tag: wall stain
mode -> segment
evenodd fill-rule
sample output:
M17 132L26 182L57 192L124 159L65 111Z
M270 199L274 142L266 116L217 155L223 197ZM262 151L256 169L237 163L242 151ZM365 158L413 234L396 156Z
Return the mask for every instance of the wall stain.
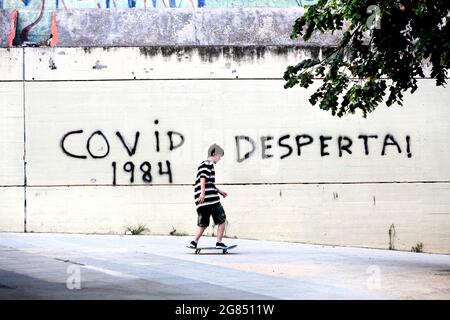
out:
M98 70L103 69L108 67L105 65L101 65L99 60L97 60L95 64L95 65L91 68L96 69Z
M139 48L140 54L146 57L154 57L160 55L166 58L173 56L179 60L184 56L187 58L193 55L195 51L199 56L202 62L212 63L216 61L220 58L237 62L248 61L252 61L265 58L267 54L278 56L287 56L291 53L297 54L297 53L301 52L305 55L315 58L319 57L320 51L320 47L309 47L285 46L143 46Z
M49 61L49 68L52 70L58 69L57 68L52 58L50 58Z

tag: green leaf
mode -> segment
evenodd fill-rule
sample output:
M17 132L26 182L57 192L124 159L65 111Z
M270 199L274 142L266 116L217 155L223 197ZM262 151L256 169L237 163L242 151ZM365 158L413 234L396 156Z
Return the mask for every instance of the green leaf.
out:
M450 1L446 0L405 0L400 7L397 1L387 0L378 0L374 2L380 10L381 28L370 31L371 35L370 44L364 39L363 31L368 29L367 23L372 13L367 12L368 5L373 4L365 0L319 0L315 5L308 7L304 15L295 21L291 37L302 36L305 41L309 41L313 33L332 32L341 29L345 22L350 24L337 47L323 49L324 59L320 61L315 57L301 61L293 67L288 67L284 75L286 81L285 88L290 88L298 84L302 87L308 87L313 81L313 74L323 78L323 83L309 99L312 105L318 104L321 109L329 111L333 115L342 116L347 113L354 113L357 109L361 110L364 116L373 111L383 102L387 94L386 105L398 104L402 106L403 94L407 92L415 93L417 89L417 77L424 77L421 61L428 60L432 66L431 76L435 78L437 86L445 86L450 65L450 28L448 16L450 15ZM354 84L349 86L351 78L360 80L362 85ZM390 79L389 89L385 79Z

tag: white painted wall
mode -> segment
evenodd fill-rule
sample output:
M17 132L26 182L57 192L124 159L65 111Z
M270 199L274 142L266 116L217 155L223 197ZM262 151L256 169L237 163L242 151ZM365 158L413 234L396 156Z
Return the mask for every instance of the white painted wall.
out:
M0 49L0 151L0 230L22 232L24 228L24 163L23 159L24 151L24 123L23 100L23 82L22 59L23 55L21 49Z
M388 228L394 223L396 230L395 248L407 251L418 242L423 242L425 252L450 253L450 170L447 138L450 134L449 89L435 87L432 79L422 80L416 94L405 97L404 107L381 107L367 119L351 116L340 119L309 105L308 98L312 90L297 89L283 90L283 68L310 52L293 49L281 54L269 49L260 57L248 54L238 59L232 54L219 54L209 59L196 49L167 54L146 55L138 48L94 48L87 52L81 48L26 48L24 65L17 61L0 65L3 75L0 90L2 128L1 144L7 152L2 154L1 200L9 205L0 209L0 231L22 231L25 215L28 232L123 233L126 226L145 223L154 234L168 234L174 228L179 232L192 234L197 226L192 185L197 164L205 158L208 146L216 141L225 148L225 157L216 167L216 183L230 195L222 201L228 217L227 236L383 248L389 247ZM86 147L89 137L99 129L109 141L109 155L100 159L91 158ZM255 151L246 161L237 162L236 135L247 135L257 143ZM168 130L183 134L184 142L179 148L169 151ZM91 154L100 155L106 152L106 144L96 135L91 140ZM309 134L314 143L302 147L302 154L298 157L295 135ZM351 154L345 152L339 157L338 139L341 135L352 139ZM118 130L131 148L138 130L140 134L135 154L130 157L117 135ZM152 183L143 182L139 167L145 160L151 164ZM268 153L274 157L262 159L261 136L274 136ZM171 162L172 180L158 173L158 162ZM85 155L86 159L73 158L63 152L61 142L65 134L79 130L83 132L68 136L63 146L71 153ZM392 145L386 147L386 155L381 155L386 135L392 135L401 148L401 153ZM285 142L293 148L291 156L280 159L289 149L278 145L278 138L291 135ZM326 149L329 155L321 156L320 135L332 137ZM129 160L136 166L134 182L122 168ZM378 139L370 139L368 156L360 135L377 135ZM25 126L26 192L26 210L24 206L24 122ZM156 151L155 130L160 134L160 152ZM117 163L116 186L113 186L113 162ZM19 69L24 69L26 82L21 82ZM3 49L0 58L12 53ZM247 141L241 141L242 148L248 148ZM407 135L410 140L408 154L406 139Z

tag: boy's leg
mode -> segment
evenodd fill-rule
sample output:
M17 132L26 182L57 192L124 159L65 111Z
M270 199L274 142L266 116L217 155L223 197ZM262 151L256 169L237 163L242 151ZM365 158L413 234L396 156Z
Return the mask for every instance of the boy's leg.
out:
M225 223L223 223L218 225L217 238L217 242L222 242L222 240L224 232L225 227Z
M203 233L206 228L207 227L198 227L198 228L196 232L194 241L195 241L197 244L199 240Z
M213 218L216 225L218 225L217 234L217 242L221 243L224 234L225 228L226 216L225 211L222 205L219 203L216 207Z
M197 243L207 227L209 226L210 220L210 213L208 212L208 208L199 208L197 209L198 219L197 224L198 228L195 235L194 241Z

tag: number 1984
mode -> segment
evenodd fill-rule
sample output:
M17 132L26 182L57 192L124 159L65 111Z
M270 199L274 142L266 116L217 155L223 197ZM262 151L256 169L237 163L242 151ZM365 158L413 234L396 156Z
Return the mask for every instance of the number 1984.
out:
M135 183L135 175L141 179L145 183L152 183L153 179L152 172L152 167L151 162L145 161L137 165L130 161L124 163L122 167L123 171L129 174L129 183ZM163 163L158 161L158 173L160 176L164 175L168 175L169 179L169 183L172 183L172 174L170 165L170 161L165 161L166 169L167 170L163 170ZM117 175L118 167L116 162L112 162L113 172L113 185L117 185Z

